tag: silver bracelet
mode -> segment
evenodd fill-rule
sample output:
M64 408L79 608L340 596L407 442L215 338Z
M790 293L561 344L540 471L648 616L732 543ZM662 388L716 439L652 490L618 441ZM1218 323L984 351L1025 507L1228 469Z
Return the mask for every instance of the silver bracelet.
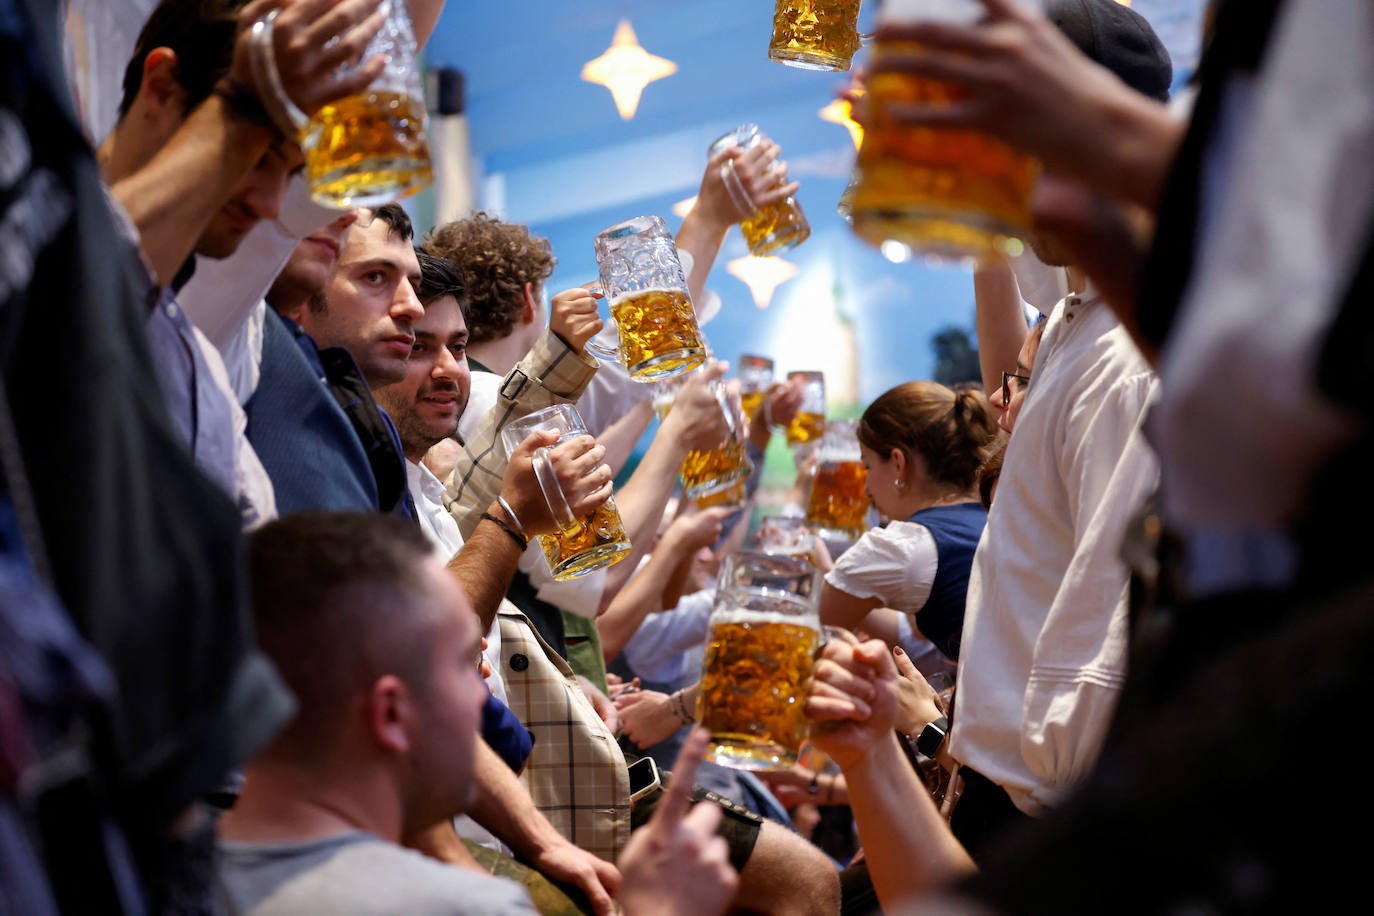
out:
M496 500L522 537L528 538L527 533L521 521L508 503L502 496L498 494Z

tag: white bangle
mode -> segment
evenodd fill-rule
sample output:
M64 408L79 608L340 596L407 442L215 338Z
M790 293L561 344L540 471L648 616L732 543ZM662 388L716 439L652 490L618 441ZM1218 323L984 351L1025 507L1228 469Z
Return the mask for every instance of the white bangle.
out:
M528 535L521 521L508 503L502 496L498 494L496 500L506 514L513 525L517 529L521 536L528 539Z

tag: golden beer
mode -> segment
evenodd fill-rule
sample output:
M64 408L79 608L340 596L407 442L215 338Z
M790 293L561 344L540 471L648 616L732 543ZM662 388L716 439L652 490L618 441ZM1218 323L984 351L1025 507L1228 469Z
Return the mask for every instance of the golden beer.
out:
M707 355L699 330L693 306L685 290L647 289L628 293L613 300L609 308L619 330L621 351L632 378L639 380L654 380L684 373L703 364Z
M744 416L746 424L752 423L753 418L757 412L762 406L765 395L765 391L760 390L741 394L741 406Z
M761 257L796 246L808 238L811 230L798 202L793 197L763 207L741 221L740 226L744 238L752 255Z
M721 447L709 450L693 450L688 452L680 468L680 476L685 496L697 497L724 489L748 476L752 470L752 464L748 457L745 446L741 441L732 439Z
M825 416L821 414L805 411L798 411L786 429L785 435L788 446L795 446L803 444L819 439L823 435L825 427Z
M748 495L744 480L742 479L732 484L720 489L699 495L696 499L698 508L723 507L734 509L743 508L748 503Z
M738 619L727 611L711 628L704 657L698 704L698 721L712 733L706 757L722 765L751 770L782 769L794 764L808 731L803 709L817 641L816 628L789 621L782 615L740 613Z
M846 71L850 69L853 56L861 44L857 28L860 0L776 0L773 30L769 48L769 58L785 65L809 70Z
M626 556L632 547L612 496L591 513L577 520L574 526L555 535L540 535L538 540L556 580L573 579L599 568L613 564Z
M931 259L960 262L1021 253L1021 238L1031 227L1030 196L1039 168L1036 160L982 133L961 129L911 127L898 124L885 112L892 102L934 104L956 101L960 94L946 83L883 72L869 80L869 119L857 159L858 179L852 198L852 229L859 238L878 247L894 242Z
M823 461L818 463L811 486L806 521L819 529L838 537L857 537L867 530L866 518L870 501L865 491L867 470L860 461Z
M310 123L303 146L312 198L323 205L340 209L377 205L408 196L432 184L433 178L423 102L403 93L378 91L358 94L324 106Z

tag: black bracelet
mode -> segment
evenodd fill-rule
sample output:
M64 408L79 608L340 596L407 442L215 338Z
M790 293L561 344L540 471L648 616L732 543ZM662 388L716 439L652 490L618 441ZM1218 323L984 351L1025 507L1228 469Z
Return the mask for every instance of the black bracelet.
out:
M222 99L234 114L253 124L270 130L278 139L284 136L255 92L250 88L232 76L225 74L213 85L212 94Z
M491 522L496 525L510 537L520 549L522 553L528 548L528 540L517 532L506 522L485 511L481 514L480 518Z

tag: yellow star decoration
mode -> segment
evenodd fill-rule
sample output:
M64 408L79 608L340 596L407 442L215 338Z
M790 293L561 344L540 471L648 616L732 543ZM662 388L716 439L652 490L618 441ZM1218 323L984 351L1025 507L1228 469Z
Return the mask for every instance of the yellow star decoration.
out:
M648 53L638 44L636 35L628 20L620 20L611 45L601 56L586 63L581 72L581 78L586 81L603 85L609 89L622 119L629 120L634 116L643 90L651 82L674 74L678 68L674 62Z
M794 264L776 256L762 257L744 256L728 262L727 271L742 281L749 287L756 306L761 309L767 308L777 287L797 274L798 269Z

